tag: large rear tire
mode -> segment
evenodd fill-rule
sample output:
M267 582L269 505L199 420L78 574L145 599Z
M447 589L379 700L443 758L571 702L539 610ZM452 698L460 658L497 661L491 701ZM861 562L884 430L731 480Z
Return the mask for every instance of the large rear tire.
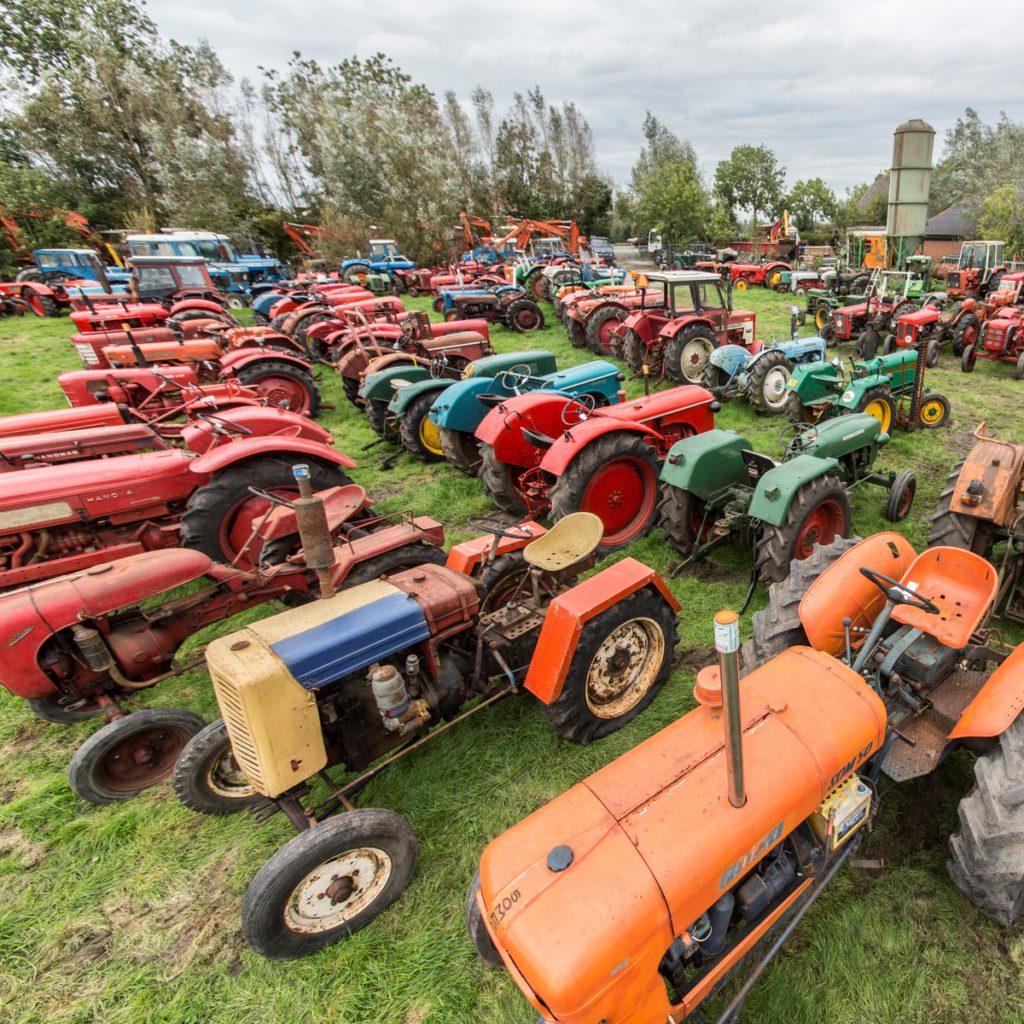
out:
M749 372L746 388L746 396L749 404L761 415L777 415L786 411L790 393L785 386L792 373L793 363L780 351L768 351L755 361Z
M992 524L986 520L957 513L952 508L953 495L965 460L961 459L953 467L947 479L946 486L940 496L936 512L931 517L932 524L927 541L927 547L948 546L964 549L987 558L990 554L993 545Z
M365 412L369 426L379 437L392 442L398 442L400 433L396 430L393 422L389 423L388 414L388 403L379 399L371 399L366 402Z
M599 356L615 355L613 340L613 332L618 323L626 318L627 311L618 306L612 305L598 308L591 313L585 324L585 332L588 345Z
M269 405L286 408L293 412L314 417L319 410L321 402L320 391L311 371L294 364L267 358L242 367L235 375L239 382L253 388Z
M641 373L644 362L647 362L652 374L657 373L657 368L651 364L647 348L639 334L631 328L625 332L622 357L629 367L635 373Z
M665 350L665 372L676 384L701 383L704 368L718 342L715 333L704 324L690 324L669 341Z
M493 448L488 445L481 445L481 456L480 475L486 493L492 502L504 511L512 515L520 517L526 514L528 510L527 504L514 485L520 468L498 461L494 454Z
M518 333L527 333L542 330L545 325L544 314L537 302L526 298L521 298L511 302L506 311L505 318L506 325L512 330Z
M445 457L455 468L468 475L477 475L481 464L480 443L472 433L441 427L439 430L441 447Z
M974 313L966 313L957 323L952 335L951 350L955 356L962 356L967 346L976 344L979 339L980 327L980 321Z
M689 556L698 542L698 537L702 541L708 539L714 520L705 522L705 503L692 492L666 484L662 484L662 498L659 510L659 522L671 545L683 555Z
M947 869L954 883L981 912L1004 927L1016 927L1024 916L1024 717L1020 717L1002 733L995 748L977 759L975 766L975 787L959 804L960 826L949 840L950 857Z

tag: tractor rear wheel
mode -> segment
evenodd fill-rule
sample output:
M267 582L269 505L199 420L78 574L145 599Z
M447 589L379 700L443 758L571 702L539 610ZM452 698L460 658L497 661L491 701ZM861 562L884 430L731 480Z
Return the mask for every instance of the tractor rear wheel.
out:
M42 698L26 699L25 703L35 716L50 723L65 725L76 724L104 713L105 709L103 705L87 697L84 701L71 701L71 703L78 703L82 705L73 709L62 704L59 696Z
M436 397L436 392L428 392L417 397L408 404L399 419L399 433L403 447L417 458L427 462L443 461L444 453L441 444L439 427L429 418L429 411Z
M992 525L989 521L955 512L952 507L953 497L965 460L961 459L953 467L947 479L946 486L940 496L937 510L931 517L932 524L927 541L927 547L948 546L964 549L988 558L993 548ZM1012 481L1010 486L1017 487L1018 481Z
M181 545L203 552L216 562L233 563L244 570L258 565L261 552L258 542L251 545L240 558L240 553L268 509L268 501L250 492L251 486L290 499L298 498L298 489L292 470L292 462L283 456L257 458L230 466L217 473L190 496L181 520ZM311 459L303 459L308 463L313 491L351 483L347 475L334 465L326 465Z
M423 543L409 543L371 558L366 559L354 565L340 584L339 589L351 587L374 581L383 576L413 568L425 564L444 565L447 557L443 549L431 544Z
M628 329L625 333L623 344L623 359L634 373L641 373L643 365L647 363L652 374L656 374L660 368L652 363L646 344L634 329Z
M521 298L510 303L505 314L506 325L518 333L526 333L543 329L545 325L543 312L537 303L531 299Z
M476 580L483 591L479 614L484 615L506 605L515 597L524 595L524 583L530 575L530 569L521 550L497 557Z
M761 578L770 582L782 581L789 574L792 562L807 559L816 546L830 544L838 537L846 536L851 529L852 512L847 492L835 474L827 473L804 484L794 495L786 522L781 526L764 525L760 542L757 547L757 565Z
M789 391L786 400L785 409L789 422L795 424L800 424L808 422L808 413L804 406L799 394L795 391Z
M808 639L798 615L800 601L813 583L850 548L861 541L859 537L844 538L838 537L830 544L817 546L806 560L792 563L790 575L782 581L768 587L768 605L752 616L753 638L742 645L743 673L748 672L793 646L807 645Z
M368 423L372 430L380 437L390 441L397 441L398 437L393 423L388 424L388 403L379 399L372 399L366 402L365 412Z
M491 446L480 445L481 463L479 472L485 491L492 502L504 511L512 515L521 517L527 513L528 505L516 486L517 477L522 473L522 468L498 461Z
M712 352L717 345L717 339L713 331L704 324L691 324L678 333L668 344L665 350L664 365L666 374L677 384L700 383L704 368Z
M476 899L480 888L480 875L478 869L474 875L468 890L466 902L466 927L471 941L481 959L488 968L503 968L503 962L486 927Z
M569 342L575 348L583 348L587 347L585 323L573 318L569 318L566 325L566 329Z
M832 311L831 307L824 305L820 305L815 309L814 318L815 327L820 333L827 325L831 323Z
M625 310L617 306L609 306L595 309L585 322L585 334L590 347L598 356L614 355L613 340L613 332L615 328L627 315Z
M646 535L653 527L657 519L659 464L655 451L639 434L621 431L598 438L587 445L572 460L550 490L551 520L557 521L574 512L584 511L596 514L604 524L601 549L605 554Z
M441 447L445 457L455 468L468 475L477 475L481 463L480 444L474 434L464 431L441 427L439 431Z
M226 727L222 719L217 719L198 732L183 749L173 769L172 786L178 799L185 807L199 814L219 816L234 813L266 802L266 798L261 795L244 775L234 757Z
M526 292L539 302L545 298L544 290L546 282L541 268L537 268L528 275L521 284Z
M968 313L960 318L954 329L952 337L951 348L954 355L959 356L964 354L968 346L974 346L978 340L980 329L980 321L974 313Z
M954 883L981 912L1004 927L1016 927L1024 916L1024 717L1019 716L999 737L998 745L975 762L975 787L959 804L960 826L949 840L950 858L947 862L947 869Z
M851 282L848 294L855 295L863 294L866 290L870 282L870 276L865 273L854 278Z
M863 395L857 407L856 411L870 414L879 421L882 431L889 433L895 416L895 404L888 388L884 387L877 387L869 390Z
M293 838L265 863L246 890L241 912L243 933L251 948L270 960L289 960L315 952L362 929L399 898L410 883L415 870L418 850L415 836L406 819L393 811L376 808L360 808L323 820Z
M916 492L916 477L911 471L902 471L896 477L889 492L884 513L885 518L890 522L902 522L910 512Z
M732 397L727 390L729 375L724 369L716 365L709 360L704 367L701 383L708 391L712 392L719 401L726 402Z
M748 402L760 415L777 415L785 411L790 393L786 386L793 370L793 363L780 351L768 351L755 361L749 372L746 388L746 395Z
M705 503L692 492L666 484L662 484L662 497L659 509L659 521L671 545L683 555L689 556L699 541L703 542L709 537L714 525L714 519L705 522Z
M253 388L269 405L285 408L293 412L313 417L319 412L321 397L316 381L309 370L294 364L271 359L262 359L239 369L235 375L239 382Z
M155 708L141 710L112 721L91 736L75 753L68 767L69 786L78 796L94 804L104 804L129 799L168 777L184 747L206 724L197 714L179 709Z
M858 337L856 346L859 357L863 360L873 359L877 352L880 341L877 331L873 327L869 326L862 331Z
M776 289L781 282L782 278L782 270L779 268L774 268L765 273L762 284L767 289L772 290Z
M670 606L652 589L644 588L615 603L589 621L580 633L560 695L550 705L542 705L543 713L560 738L580 743L588 743L613 733L635 717L650 704L668 676L676 640L677 620Z
M896 341L896 336L892 333L888 333L885 337L882 347L883 355L889 355L896 351L897 346Z

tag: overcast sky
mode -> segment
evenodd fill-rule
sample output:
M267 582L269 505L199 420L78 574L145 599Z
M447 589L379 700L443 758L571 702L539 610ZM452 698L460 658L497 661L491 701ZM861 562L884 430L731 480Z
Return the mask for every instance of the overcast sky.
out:
M466 104L475 84L488 86L501 113L514 93L539 84L548 102L575 101L593 128L598 165L619 183L626 181L641 144L640 125L648 108L680 137L692 141L707 176L737 143L768 144L788 170L787 181L819 176L838 191L872 177L890 164L893 127L912 117L924 118L937 130L936 157L945 131L970 104L991 124L1004 109L1013 120L1024 120L1021 60L1024 32L1018 4L973 7L958 0L934 0L926 5L866 0L819 0L818 4L774 2L744 5L640 0L578 0L572 4L553 0L301 0L149 0L147 8L164 35L187 43L207 38L235 77L259 78L258 65L283 68L294 49L325 63L383 52L438 95L452 88Z

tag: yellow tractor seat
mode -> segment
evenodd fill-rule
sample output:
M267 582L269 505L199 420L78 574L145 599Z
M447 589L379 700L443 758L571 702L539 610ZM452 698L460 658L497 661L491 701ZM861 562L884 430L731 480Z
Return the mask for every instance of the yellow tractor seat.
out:
M569 515L559 521L543 535L530 543L523 549L524 560L530 565L547 573L558 573L576 565L594 553L600 544L604 531L604 524L598 516L588 512L577 512Z

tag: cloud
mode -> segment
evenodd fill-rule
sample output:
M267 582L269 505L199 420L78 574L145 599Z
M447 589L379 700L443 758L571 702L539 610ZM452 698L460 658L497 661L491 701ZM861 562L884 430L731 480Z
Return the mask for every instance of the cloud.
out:
M592 125L599 166L619 183L625 182L642 143L640 125L648 108L680 137L692 141L706 174L739 143L767 144L788 170L788 181L819 175L837 190L871 179L891 161L892 129L911 117L922 117L938 129L937 152L944 132L970 104L989 122L1004 110L1015 120L1024 119L1024 102L1017 77L1021 32L992 30L993 18L972 18L959 1L935 0L914 19L910 10L883 0L842 3L750 5L743 9L666 0L593 0L572 5L545 0L469 4L456 0L390 0L386 3L308 0L299 5L266 0L149 0L148 10L163 34L185 43L207 38L236 78L259 78L258 66L283 68L294 49L325 64L384 51L415 79L440 94L451 88L464 102L478 83L492 90L499 113L520 93L538 83L549 102L575 101Z

